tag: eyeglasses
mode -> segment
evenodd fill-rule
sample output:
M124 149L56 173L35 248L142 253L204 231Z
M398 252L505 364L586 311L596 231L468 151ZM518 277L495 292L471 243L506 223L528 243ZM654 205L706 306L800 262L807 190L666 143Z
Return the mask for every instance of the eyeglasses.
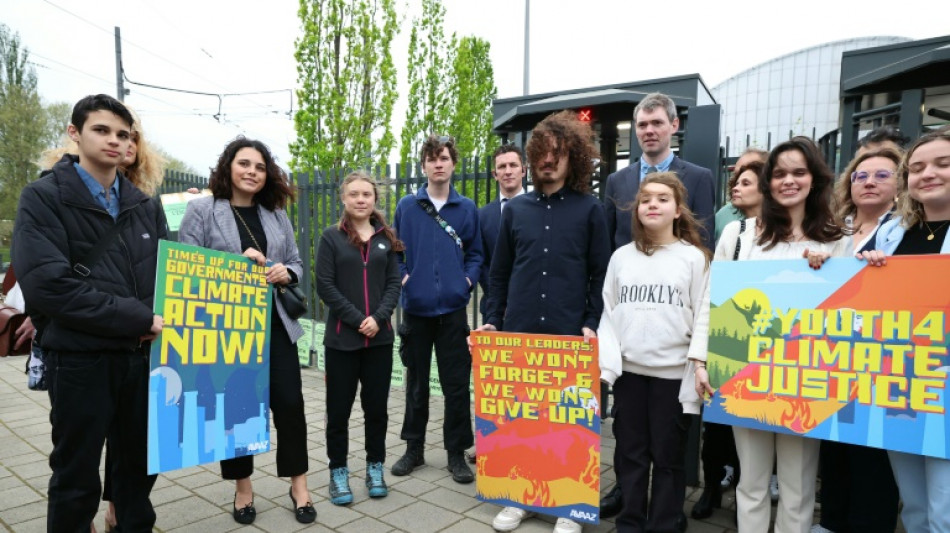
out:
M450 136L444 135L440 135L437 139L440 144L454 144L454 138Z
M880 169L873 172L861 171L852 172L850 177L852 183L863 183L867 182L869 178L873 177L874 181L879 182L884 182L897 173L890 170Z

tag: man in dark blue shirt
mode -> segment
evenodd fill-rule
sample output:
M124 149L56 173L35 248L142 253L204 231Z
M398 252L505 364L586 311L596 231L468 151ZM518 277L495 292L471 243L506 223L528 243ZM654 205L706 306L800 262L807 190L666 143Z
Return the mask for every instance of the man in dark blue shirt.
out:
M562 111L546 118L534 129L526 150L532 170L534 191L510 200L504 210L491 265L486 323L478 330L569 335L583 335L586 341L594 337L603 309L602 290L611 251L605 211L600 202L589 194L593 160L600 156L590 141L592 135L588 124L580 121L570 111ZM499 531L511 531L531 512L515 507L506 507L494 518L493 527ZM581 525L564 518L558 518L554 533L575 533L581 531Z

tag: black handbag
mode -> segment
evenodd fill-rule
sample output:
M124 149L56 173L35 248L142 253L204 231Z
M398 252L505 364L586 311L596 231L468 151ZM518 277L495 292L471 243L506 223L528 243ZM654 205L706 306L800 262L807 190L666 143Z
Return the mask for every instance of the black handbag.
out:
M280 301L287 315L292 319L297 319L303 316L307 311L307 303L306 298L303 292L299 287L297 283L290 283L286 285L275 285L275 295Z

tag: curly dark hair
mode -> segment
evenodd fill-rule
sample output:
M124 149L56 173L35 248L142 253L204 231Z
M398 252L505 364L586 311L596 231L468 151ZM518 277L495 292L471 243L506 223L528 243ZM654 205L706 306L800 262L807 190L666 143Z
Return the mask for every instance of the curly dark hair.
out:
M444 148L448 149L450 157L453 163L457 165L459 156L458 151L455 145L455 141L453 137L445 135L430 134L422 146L420 151L421 161L423 164L429 158L435 158L439 156Z
M266 166L266 180L263 188L254 195L254 202L269 210L282 209L295 198L295 192L283 170L275 162L268 147L260 141L248 139L243 136L239 136L227 144L216 165L211 171L209 182L209 188L216 199L230 199L232 195L232 186L231 165L240 149L253 148L261 154Z
M756 242L767 251L781 242L788 241L792 235L791 218L786 208L776 202L771 193L770 186L778 157L783 153L794 150L803 154L808 170L812 177L812 186L805 202L805 215L801 225L806 238L823 243L835 241L844 235L842 228L837 224L831 208L831 195L835 176L822 158L818 147L810 138L797 136L776 146L769 155L759 181L759 189L763 196L760 221L762 232Z
M526 154L532 168L539 167L545 156L552 151L556 142L558 157L568 155L568 174L564 185L578 193L587 194L590 190L590 183L594 168L594 161L600 158L600 154L592 142L593 134L589 124L578 119L575 113L569 110L564 110L550 115L544 119L533 129L531 137L527 144Z

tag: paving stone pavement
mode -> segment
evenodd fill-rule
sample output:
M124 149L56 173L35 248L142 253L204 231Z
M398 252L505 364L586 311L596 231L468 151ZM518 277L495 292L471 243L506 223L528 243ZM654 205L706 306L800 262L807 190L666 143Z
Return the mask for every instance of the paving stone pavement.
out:
M280 532L301 530L364 533L409 532L416 533L439 532L459 533L491 531L491 521L501 507L477 501L474 484L460 485L450 480L441 434L442 398L432 396L425 465L406 477L391 476L387 468L403 453L405 444L398 438L404 410L403 389L393 389L390 397L386 479L391 491L386 499L369 500L363 482L365 472L362 410L356 404L350 423L350 464L355 501L347 508L331 505L328 496L328 472L324 433L324 374L314 368L303 369L303 382L309 433L310 472L307 480L319 518L314 525L296 523L287 494L290 480L276 478L275 451L257 456L252 478L258 515L253 526L239 526L231 517L234 484L220 479L217 463L194 467L159 475L151 496L158 518L154 531L211 533L238 530ZM45 531L47 498L46 489L49 478L48 455L51 449L48 394L27 390L23 357L0 358L0 529L25 533ZM689 520L689 533L735 533L732 515L735 503L734 493L729 491L711 518L703 521ZM616 482L612 467L614 441L609 420L602 425L602 487L609 488ZM543 517L527 520L516 530L520 533L550 532L555 519ZM585 526L586 533L609 533L617 530L612 519L595 526ZM686 505L687 514L701 490L689 487ZM103 503L95 525L103 532Z

